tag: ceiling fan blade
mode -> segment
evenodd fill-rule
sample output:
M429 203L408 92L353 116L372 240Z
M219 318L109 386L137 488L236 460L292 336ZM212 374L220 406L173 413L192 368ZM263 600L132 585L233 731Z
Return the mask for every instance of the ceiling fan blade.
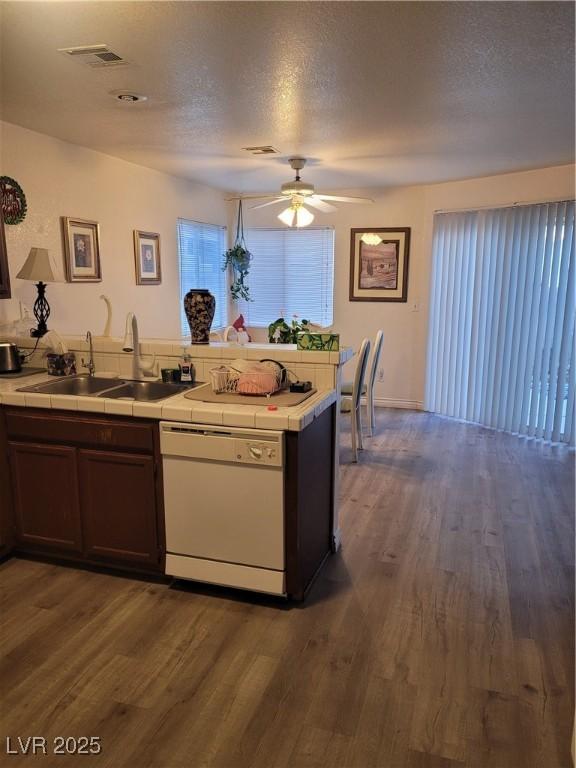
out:
M369 198L337 196L320 194L314 195L322 200L327 200L339 202L360 203L372 203L375 201Z
M238 195L225 198L226 202L229 202L241 200L264 199L271 199L279 196L275 194L244 194L242 195Z
M267 202L263 203L253 206L251 206L251 210L253 210L257 209L276 204L282 202L286 202L286 198L284 197L279 197Z
M325 213L329 213L336 212L337 208L334 206L317 198L318 197L314 196L307 196L305 199L305 204L315 208Z

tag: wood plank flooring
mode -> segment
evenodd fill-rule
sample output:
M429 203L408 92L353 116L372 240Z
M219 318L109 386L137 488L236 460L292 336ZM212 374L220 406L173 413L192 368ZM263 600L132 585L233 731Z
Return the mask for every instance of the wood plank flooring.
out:
M191 586L181 588L24 560L9 560L0 567L2 591L0 684L2 695L0 765L89 765L98 768L461 768L567 768L574 708L574 613L573 454L423 413L379 410L377 436L367 441L358 465L344 464L342 478L343 551L328 563L304 606L288 607L280 601ZM102 755L87 757L6 757L4 736L101 736ZM343 462L350 460L349 432L343 432Z

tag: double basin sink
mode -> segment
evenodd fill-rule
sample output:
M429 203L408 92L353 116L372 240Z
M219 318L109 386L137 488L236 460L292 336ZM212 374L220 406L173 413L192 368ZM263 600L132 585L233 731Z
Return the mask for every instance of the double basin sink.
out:
M56 381L23 387L17 391L32 393L62 395L102 397L150 402L161 400L200 385L196 384L186 385L153 381L143 381L103 378L95 376L81 375L60 379Z

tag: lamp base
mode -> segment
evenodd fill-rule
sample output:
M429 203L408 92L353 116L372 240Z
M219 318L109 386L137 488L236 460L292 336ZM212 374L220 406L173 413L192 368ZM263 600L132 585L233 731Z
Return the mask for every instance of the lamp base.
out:
M41 281L36 284L38 295L33 307L33 311L37 321L37 326L35 329L31 329L30 333L31 337L38 338L42 337L48 332L47 321L50 314L50 308L45 295L46 284Z

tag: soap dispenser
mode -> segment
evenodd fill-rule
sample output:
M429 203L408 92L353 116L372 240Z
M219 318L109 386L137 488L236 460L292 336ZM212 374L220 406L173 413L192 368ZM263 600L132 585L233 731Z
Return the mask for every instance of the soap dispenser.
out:
M180 371L180 381L183 383L194 383L195 379L195 372L191 357L188 352L186 347L182 347L182 353L179 365Z

